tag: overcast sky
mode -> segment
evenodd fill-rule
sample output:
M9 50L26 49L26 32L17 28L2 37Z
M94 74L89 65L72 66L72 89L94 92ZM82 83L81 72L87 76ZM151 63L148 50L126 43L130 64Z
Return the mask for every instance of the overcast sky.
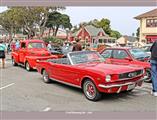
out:
M76 25L80 23L81 22L87 22L94 19L99 19L99 20L103 18L108 18L111 22L111 28L120 32L121 34L126 35L132 35L132 33L136 33L136 29L137 29L139 25L139 21L133 18L136 16L140 14L144 13L153 9L155 9L155 7L67 7L65 8L67 9L62 12L70 16L71 22L74 25ZM1 12L7 9L6 7L0 7L0 12Z

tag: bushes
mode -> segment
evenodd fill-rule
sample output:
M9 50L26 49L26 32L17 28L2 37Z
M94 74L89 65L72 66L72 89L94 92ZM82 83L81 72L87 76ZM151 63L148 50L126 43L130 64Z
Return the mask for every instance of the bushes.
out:
M63 44L64 40L54 37L47 37L42 39L47 43L50 41L53 43L61 45Z

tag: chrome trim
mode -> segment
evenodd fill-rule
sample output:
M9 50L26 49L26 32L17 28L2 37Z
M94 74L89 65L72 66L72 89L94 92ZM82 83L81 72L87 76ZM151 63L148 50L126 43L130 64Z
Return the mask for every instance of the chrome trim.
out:
M120 87L116 93L120 93L122 87Z
M71 64L72 65L74 65L71 58L69 53L68 52L67 57L68 57Z
M143 78L135 82L130 82L122 84L121 84L107 85L100 84L97 86L107 89L107 88L120 87L128 85L134 84L138 82L142 81L146 78ZM118 89L118 91L119 91L119 90Z
M79 88L81 88L81 86L75 85L71 83L63 82L65 81L58 80L54 78L49 78L52 80L60 83L74 87Z
M131 78L129 78L120 79L117 81L127 80L136 78L141 76L142 75L144 74L141 74L135 77Z

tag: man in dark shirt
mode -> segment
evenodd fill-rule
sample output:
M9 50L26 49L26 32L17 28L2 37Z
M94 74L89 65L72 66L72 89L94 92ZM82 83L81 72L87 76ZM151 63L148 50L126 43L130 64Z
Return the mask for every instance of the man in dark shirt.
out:
M73 47L72 51L82 51L82 47L80 43L79 44L79 39L77 39L76 42L77 43L73 45Z
M151 67L151 74L152 80L153 92L152 90L153 95L157 97L157 41L155 42L154 42L150 50L151 52L151 61L150 59Z

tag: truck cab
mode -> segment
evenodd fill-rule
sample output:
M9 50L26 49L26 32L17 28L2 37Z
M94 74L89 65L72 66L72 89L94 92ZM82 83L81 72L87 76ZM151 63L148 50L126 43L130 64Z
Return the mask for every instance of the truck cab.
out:
M20 41L20 47L16 49L11 53L12 63L14 66L19 65L25 66L26 70L30 71L32 69L36 69L36 63L40 60L45 60L54 58L58 58L57 57L56 55L51 55L51 53L46 49L46 45L45 45L44 41L40 40L22 40L24 41Z

